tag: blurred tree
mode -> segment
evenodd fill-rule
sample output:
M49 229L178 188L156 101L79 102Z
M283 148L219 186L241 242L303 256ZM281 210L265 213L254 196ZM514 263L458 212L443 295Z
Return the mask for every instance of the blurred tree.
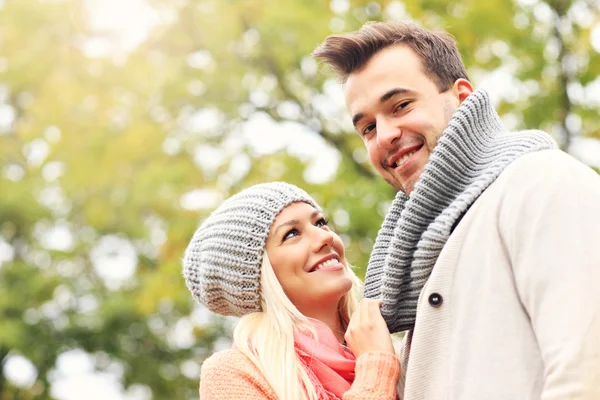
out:
M370 167L360 138L354 133L343 104L340 85L309 56L312 50L330 33L355 30L368 20L415 19L428 28L445 28L455 36L474 82L491 85L505 123L513 128L542 128L553 134L567 150L600 137L598 110L600 9L593 1L476 1L448 2L439 0L413 1L283 0L272 2L253 0L146 0L161 16L143 43L135 49L97 53L112 40L111 33L93 27L85 0L6 0L0 3L0 361L0 399L52 397L60 356L78 349L89 355L98 370L117 374L124 389L141 388L156 398L197 398L198 364L221 343L229 322L208 317L201 307L194 307L181 276L180 257L199 222L224 198L250 184L267 180L283 180L303 186L323 204L348 247L348 257L362 273L386 207L395 192ZM6 370L15 357L25 357L36 369L32 384L20 385L7 379Z
M31 361L37 370L37 381L25 391L6 381L4 369L0 369L0 398L49 398L58 356L76 348L91 354L99 371L119 367L123 386L138 385L149 388L155 398L197 398L197 364L212 348L214 341L223 335L223 323L190 323L191 302L181 276L179 261L189 235L196 225L197 216L178 206L180 196L191 186L202 187L205 183L191 157L164 152L165 129L151 117L162 88L159 68L134 53L129 60L87 58L86 47L97 34L87 29L82 1L51 2L20 0L5 2L0 15L0 34L4 66L0 79L6 128L0 135L0 243L5 254L0 267L0 359L4 366L11 356L20 355ZM183 341L175 336L181 326L196 334L197 344Z

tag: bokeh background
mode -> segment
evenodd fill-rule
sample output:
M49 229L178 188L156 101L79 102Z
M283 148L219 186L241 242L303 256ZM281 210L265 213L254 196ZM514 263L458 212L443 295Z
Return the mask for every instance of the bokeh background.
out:
M226 197L253 183L281 179L305 188L322 203L348 248L348 257L362 275L382 217L395 193L370 168L361 139L354 132L343 105L342 88L329 71L312 60L310 53L328 34L358 29L367 20L415 20L425 27L446 29L456 37L473 83L487 88L508 128L541 128L552 134L564 149L598 171L600 161L600 4L597 0L409 0L403 1L303 0L0 0L0 399L196 399L201 361L214 351L230 346L229 333L234 320L215 317L192 301L182 278L180 261L186 245L200 221Z

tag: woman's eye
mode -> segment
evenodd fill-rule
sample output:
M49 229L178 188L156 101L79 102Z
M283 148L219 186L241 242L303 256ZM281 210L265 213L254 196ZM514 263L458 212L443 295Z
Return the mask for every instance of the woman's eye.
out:
M328 226L328 221L325 217L318 219L315 225L319 227L326 226Z
M289 239L294 237L298 235L298 230L294 228L295 229L292 229L285 234L282 239L282 242Z

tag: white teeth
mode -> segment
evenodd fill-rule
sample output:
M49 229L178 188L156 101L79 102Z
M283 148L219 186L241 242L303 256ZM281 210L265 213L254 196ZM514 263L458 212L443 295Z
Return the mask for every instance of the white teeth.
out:
M339 263L339 260L335 258L326 261L320 264L311 271L312 272L314 272L322 268Z
M417 150L413 151L412 151L406 154L397 161L396 162L396 167L402 166L416 151Z

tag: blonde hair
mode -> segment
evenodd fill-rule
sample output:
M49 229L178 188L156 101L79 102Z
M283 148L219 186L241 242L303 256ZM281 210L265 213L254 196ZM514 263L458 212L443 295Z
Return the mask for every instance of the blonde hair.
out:
M289 300L277 278L268 257L265 251L262 262L260 286L262 311L243 316L238 323L234 331L233 340L238 349L250 359L264 376L276 394L280 399L293 400L316 400L318 391L303 364L297 355L294 346L294 331L298 330L311 334L316 338L316 333L309 321ZM352 288L341 298L338 308L343 329L346 328L352 314L358 306L362 290L362 283L349 265L348 270L352 280Z

